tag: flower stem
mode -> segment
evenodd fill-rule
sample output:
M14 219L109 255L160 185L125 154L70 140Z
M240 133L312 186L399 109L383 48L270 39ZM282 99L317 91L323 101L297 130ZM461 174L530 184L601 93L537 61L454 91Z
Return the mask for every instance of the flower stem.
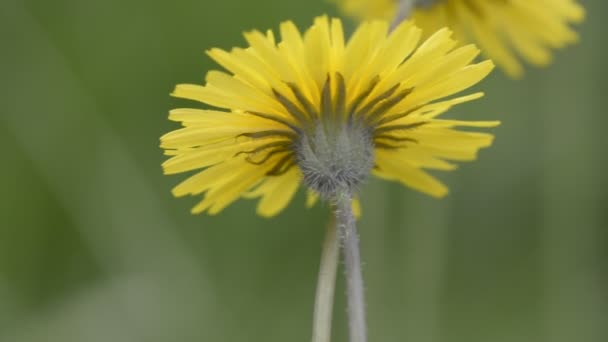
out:
M395 17L391 23L390 27L390 31L393 31L401 22L409 17L411 12L414 5L415 0L400 0L399 3L397 12Z
M342 242L345 267L347 292L349 326L350 342L367 342L366 331L365 310L364 289L361 266L359 246L359 240L356 228L356 224L352 209L352 197L349 191L344 191L336 195L336 204L335 215Z
M333 218L328 225L322 252L317 286L315 304L313 318L313 325L312 342L330 342L331 338L331 330L335 288L339 251L339 243L335 221Z

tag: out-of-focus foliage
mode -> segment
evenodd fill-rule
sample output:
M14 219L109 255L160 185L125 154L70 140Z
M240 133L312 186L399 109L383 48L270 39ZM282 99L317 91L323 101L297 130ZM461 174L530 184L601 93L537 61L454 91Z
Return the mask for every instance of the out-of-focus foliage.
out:
M158 136L177 126L166 119L168 109L186 104L168 96L175 83L202 82L205 71L214 66L203 52L210 47L244 46L241 31L253 28L275 28L282 19L293 19L303 27L316 15L333 10L330 4L320 1L180 1L4 0L0 6L0 146L4 147L0 185L0 342L182 341L308 341L317 268L327 209L304 210L302 193L278 218L267 220L255 216L253 201L241 201L216 217L192 216L187 213L196 199L173 199L168 190L182 178L161 176ZM369 311L370 341L599 342L608 339L608 162L605 137L608 118L605 114L606 38L600 15L608 10L604 0L585 1L590 18L581 28L582 43L559 53L551 68L528 70L525 80L513 82L497 72L479 87L488 93L485 99L456 109L459 117L502 120L494 147L481 153L480 160L442 178L450 185L451 195L438 201L393 184L374 181L363 187L362 243ZM337 297L335 341L345 341L344 304L340 283Z

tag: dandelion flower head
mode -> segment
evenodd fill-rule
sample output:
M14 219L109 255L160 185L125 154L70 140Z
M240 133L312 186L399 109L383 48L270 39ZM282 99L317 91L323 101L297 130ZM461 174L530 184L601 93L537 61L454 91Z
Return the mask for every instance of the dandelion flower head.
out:
M414 3L415 9L411 16L427 35L445 26L453 30L458 41L473 41L511 77L518 78L523 74L522 66L517 55L533 65L540 66L548 65L552 58L551 50L564 47L577 41L579 36L569 25L583 21L585 14L584 8L575 0L366 0L332 0L338 3L342 10L349 15L362 19L379 18L390 20L395 17L401 2Z
M458 46L448 29L441 29L423 42L421 29L406 21L390 32L386 21L363 22L346 43L341 21L323 16L315 19L313 25L302 35L291 21L281 23L279 43L273 32L250 31L244 34L249 46L226 51L215 48L208 51L208 55L228 71L208 71L205 85L181 84L174 89L173 96L200 102L213 109L173 109L168 117L179 122L184 126L161 137L161 146L170 158L162 164L166 175L196 171L173 189L174 196L203 195L202 200L192 209L193 213L217 213L241 197L259 198L257 212L263 216L273 216L286 207L302 182L309 191L309 205L319 197L329 198L341 189L354 192L370 173L382 178L395 181L432 196L441 197L447 194L447 187L427 173L425 169L454 170L453 161L473 161L479 149L491 145L493 136L486 133L456 130L457 127L493 127L497 121L467 121L439 119L440 115L456 104L478 99L483 93L451 96L481 81L494 68L491 61L471 64L480 51L474 45Z

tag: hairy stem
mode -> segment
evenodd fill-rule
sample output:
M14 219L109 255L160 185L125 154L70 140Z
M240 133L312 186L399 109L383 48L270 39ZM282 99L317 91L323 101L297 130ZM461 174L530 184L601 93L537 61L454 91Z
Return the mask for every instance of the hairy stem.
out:
M361 266L359 246L359 240L356 228L356 224L352 209L352 197L349 191L344 191L336 195L336 203L335 216L342 242L345 268L347 290L348 312L350 342L367 342L366 331L365 310L364 289Z
M322 252L317 286L313 320L312 342L330 342L335 286L339 252L339 241L335 222L332 218L328 225Z

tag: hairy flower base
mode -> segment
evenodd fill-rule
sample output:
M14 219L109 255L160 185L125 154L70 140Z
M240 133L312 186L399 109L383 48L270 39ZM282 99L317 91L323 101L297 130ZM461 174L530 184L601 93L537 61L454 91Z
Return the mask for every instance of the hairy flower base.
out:
M384 179L394 180L435 197L447 195L447 187L427 173L424 169L453 170L457 166L450 161L474 161L479 149L489 146L494 138L491 134L457 130L458 127L492 127L499 124L495 121L474 121L444 120L437 118L455 105L480 98L482 93L459 96L453 95L477 83L493 69L490 60L471 64L480 51L473 45L458 47L447 28L440 30L425 41L421 41L421 30L406 21L389 32L389 24L383 21L365 22L354 33L349 41L345 42L340 20L318 17L311 28L302 35L290 21L281 25L281 40L278 44L273 33L249 32L244 34L250 46L227 51L212 49L208 54L231 73L210 70L206 77L206 86L183 84L176 87L173 96L197 101L226 111L181 108L170 111L169 119L181 122L184 127L161 137L161 146L171 158L162 164L166 174L199 171L173 189L175 196L204 195L203 200L192 209L193 213L217 213L240 197L259 198L258 213L265 216L275 215L288 204L302 181L309 191L308 205L312 205L318 197L331 198L339 188L356 194L356 189L371 173Z
M357 186L367 178L374 163L374 144L372 138L372 134L369 129L359 122L344 123L344 124L335 123L327 125L320 123L316 124L310 136L305 135L300 138L294 146L296 161L303 175L304 182L309 188L318 193L325 199L331 198L338 189L347 189L352 192L356 192Z

